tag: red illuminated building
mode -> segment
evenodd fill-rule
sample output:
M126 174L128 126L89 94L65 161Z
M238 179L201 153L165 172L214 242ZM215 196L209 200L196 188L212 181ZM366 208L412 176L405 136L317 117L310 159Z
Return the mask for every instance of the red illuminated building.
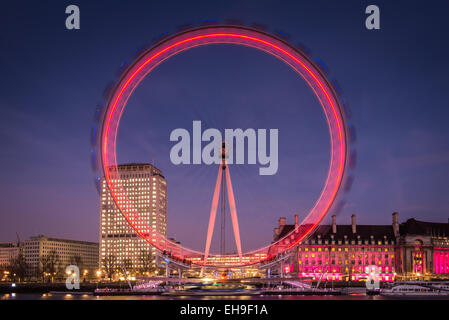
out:
M438 223L422 222L411 218L400 225L398 221L398 213L393 213L392 225L357 225L355 215L351 216L351 225L337 225L335 216L332 216L332 224L318 226L313 235L293 249L292 258L282 266L284 272L292 272L306 278L342 281L348 280L355 281L366 279L372 271L379 273L380 281L392 281L398 278L414 278L449 277L449 223ZM274 229L274 236L273 243L284 237L298 226L298 219L295 215L295 224L286 224L286 218L280 218L278 227ZM270 248L270 255L282 252L289 243L285 240Z

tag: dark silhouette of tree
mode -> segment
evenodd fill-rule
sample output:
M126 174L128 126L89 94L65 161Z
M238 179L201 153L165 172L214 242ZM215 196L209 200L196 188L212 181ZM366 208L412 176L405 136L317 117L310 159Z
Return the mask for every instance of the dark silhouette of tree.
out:
M10 261L10 263L8 267L7 268L10 273L10 274L13 279L13 281L19 280L19 282L24 280L28 269L28 265L26 264L24 256L22 252L20 252L18 256Z
M141 272L151 272L153 268L152 269L153 259L153 255L151 251L152 250L146 250L142 249L139 256L141 264Z
M108 279L111 280L112 277L117 267L117 258L113 255L111 254L107 256L102 260L103 267Z
M51 252L41 257L42 275L44 282L47 275L49 281L53 281L59 271L60 258L56 251L52 250Z
M74 254L76 255L72 255L69 260L71 265L74 265L77 266L81 271L83 262L81 256L78 254Z
M122 263L123 266L128 273L131 273L133 271L134 267L134 265L131 259L129 258L125 258Z
M83 272L83 262L81 257L79 254L75 254L71 256L69 260L70 265L74 265L77 266L80 272L80 277L84 278L83 279L83 281L84 283L86 279L85 278L86 275Z

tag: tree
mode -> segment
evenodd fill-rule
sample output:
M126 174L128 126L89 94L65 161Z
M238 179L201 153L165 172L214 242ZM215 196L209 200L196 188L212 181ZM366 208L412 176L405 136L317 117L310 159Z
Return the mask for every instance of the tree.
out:
M117 258L113 255L111 254L107 256L102 260L103 267L108 279L111 280L117 266Z
M81 257L79 254L75 254L71 256L69 260L70 265L74 265L77 266L80 271L80 278L81 276L83 277L83 281L85 281L86 275L83 270L83 262Z
M28 269L28 265L26 264L24 256L22 252L20 252L18 256L10 261L10 263L8 267L7 268L14 280L15 281L16 281L16 277L19 281L23 281L26 275Z
M134 270L134 265L131 259L129 258L125 258L122 263L122 264L128 274L129 273Z
M82 267L83 262L81 256L79 254L75 254L70 257L70 264L73 265L77 266L81 271Z
M152 271L153 257L151 250L146 250L142 249L140 255L140 260L142 268L141 272L150 272Z
M46 255L41 256L42 274L43 280L45 280L45 277L48 276L49 281L53 281L55 277L59 271L59 267L60 261L59 256L56 252L56 251L52 250L51 252Z

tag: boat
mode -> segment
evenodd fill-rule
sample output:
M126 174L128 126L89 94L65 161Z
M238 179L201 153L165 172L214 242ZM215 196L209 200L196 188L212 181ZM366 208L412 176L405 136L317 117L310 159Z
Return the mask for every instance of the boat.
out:
M262 291L261 294L266 295L343 295L343 294L342 290L336 289L326 288L328 289L312 288L276 288L272 289L267 289Z
M380 295L390 297L413 297L417 298L434 297L445 297L449 298L449 291L442 287L438 287L435 285L430 286L426 285L408 284L403 284L397 285L389 289L380 289Z
M258 295L262 292L258 290L238 289L192 289L190 290L172 290L161 293L161 295L168 296L243 296Z
M47 293L54 295L92 295L92 292L88 292L74 291L50 291Z
M438 289L445 291L448 291L449 293L449 284L447 283L435 283L437 284L433 284L432 287L436 287L434 288Z
M138 295L160 295L161 293L161 289L150 289L144 290L122 289L112 289L105 288L101 289L97 289L94 291L94 295L97 296L119 296Z

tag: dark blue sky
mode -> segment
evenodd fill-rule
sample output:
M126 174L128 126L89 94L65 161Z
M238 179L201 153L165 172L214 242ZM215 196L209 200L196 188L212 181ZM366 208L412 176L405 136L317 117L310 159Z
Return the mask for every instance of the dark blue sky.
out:
M165 31L172 31L184 23L198 24L204 18L235 18L247 23L258 22L290 34L292 41L304 44L329 67L332 77L338 80L351 107L357 132L358 163L353 188L337 221L348 224L350 214L357 214L359 223L390 224L392 211L400 211L401 221L410 217L447 223L449 204L449 130L448 33L446 18L449 6L441 1L416 2L412 1L207 1L203 2L99 1L16 1L2 4L0 36L0 142L0 241L14 241L16 230L23 239L36 234L98 241L99 205L89 161L89 136L96 104L102 103L102 92L107 83L113 80L120 64L139 47ZM280 62L253 49L227 46L212 46L192 50L175 57L162 65L143 82L129 101L119 133L118 156L121 161L152 161L163 170L168 182L168 232L184 243L199 250L203 248L211 196L217 168L204 166L177 167L168 162L169 133L177 127L191 128L192 120L201 120L210 128L279 128L279 173L274 177L257 176L257 166L232 166L231 173L236 194L244 250L268 243L279 216L303 215L314 203L325 178L329 157L327 128L319 104L301 79ZM364 9L369 4L378 4L381 10L381 31L367 31L364 26ZM69 31L65 29L65 7L70 4L78 4L81 11L81 30Z

